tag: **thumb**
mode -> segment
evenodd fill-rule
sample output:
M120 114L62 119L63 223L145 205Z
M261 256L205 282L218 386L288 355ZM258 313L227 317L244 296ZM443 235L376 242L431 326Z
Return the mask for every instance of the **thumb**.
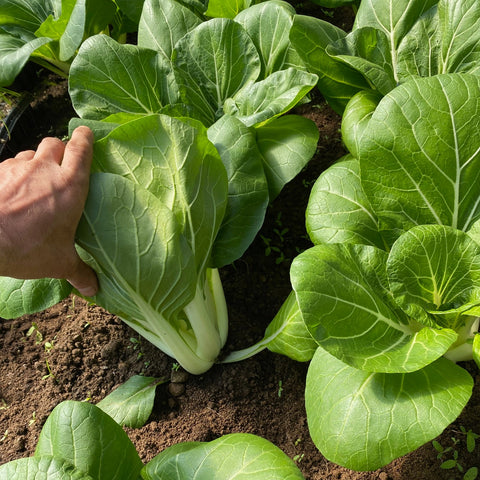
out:
M83 262L77 253L76 260L76 264L74 268L73 274L69 275L67 281L83 295L87 297L91 297L95 296L98 290L98 280L96 275L93 269Z

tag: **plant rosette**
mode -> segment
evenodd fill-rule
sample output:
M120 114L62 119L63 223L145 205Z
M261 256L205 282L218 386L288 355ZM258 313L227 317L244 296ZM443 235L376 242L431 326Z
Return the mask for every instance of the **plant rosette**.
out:
M309 16L296 16L290 33L291 41L310 72L317 73L319 77L318 87L328 102L337 112L342 113L350 99L358 92L372 90L383 96L412 77L424 77L448 73L478 73L480 56L478 48L480 17L480 4L475 0L367 0L360 3L352 31L348 33L325 21Z

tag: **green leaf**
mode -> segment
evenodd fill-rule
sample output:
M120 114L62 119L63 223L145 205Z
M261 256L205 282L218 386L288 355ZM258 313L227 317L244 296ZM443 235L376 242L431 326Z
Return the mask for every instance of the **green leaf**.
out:
M324 7L331 8L336 8L342 6L351 4L355 2L355 0L312 0L314 4L315 3Z
M327 243L350 243L370 245L385 249L384 241L379 232L378 220L361 186L358 160L348 155L327 169L319 177L312 188L306 211L306 225L309 236L314 244Z
M400 81L406 80L411 76L417 76L426 77L435 75L439 73L439 65L441 37L438 32L439 25L437 8L434 6L420 17L408 33L404 36L399 45L398 52L398 66L397 70Z
M50 42L51 38L36 38L27 42L11 35L4 34L0 34L0 86L8 86L12 83L28 61L33 52L42 46Z
M203 23L192 30L177 42L173 55L176 75L182 94L182 100L188 104L194 104L203 114L205 124L209 126L223 115L223 107L226 99L232 97L243 87L256 80L260 72L260 59L255 46L245 30L235 21L228 19L214 19Z
M186 240L181 233L181 228L170 209L151 193L133 182L118 175L107 173L97 173L91 176L89 196L77 232L77 242L89 254L83 257L95 270L99 279L100 288L93 300L111 313L116 314L159 348L174 357L175 345L168 342L176 342L180 319L176 316L194 298L197 278L193 254Z
M384 95L393 89L397 84L392 67L392 54L390 47L389 39L383 31L368 27L356 29L345 37L328 46L326 52L331 56L343 62L359 72L366 78L370 85Z
M294 360L303 362L311 360L318 346L316 342L309 333L306 327L294 292L291 292L281 307L272 321L268 326L265 332L265 339L270 339L267 345L268 350L285 355Z
M224 107L224 113L234 116L240 120L247 126L260 127L289 111L315 86L318 76L292 68L270 74L266 79L245 87L232 98L226 100Z
M131 45L123 45L104 35L97 35L86 40L82 46L70 69L69 90L73 105L78 114L83 118L97 120L101 120L111 114L119 112L150 114L158 112L163 106L177 101L177 95L175 86L172 82L170 66L161 53Z
M187 33L197 26L202 23L201 19L189 9L176 0L146 0L144 6L138 29L138 46L162 52L166 59L170 60L176 43L179 40Z
M474 0L441 0L438 5L439 28L438 35L441 42L441 55L439 73L458 72L462 72L479 73L480 51L479 43L480 37L479 29L480 27L480 4Z
M298 55L293 48L289 39L289 34L293 21L295 10L289 3L278 0L263 2L244 10L235 17L235 21L241 24L248 33L256 47L261 59L261 70L259 78L264 79L273 73L282 70L291 66L299 66Z
M427 316L427 312L444 311L458 309L465 310L480 303L480 246L466 234L450 227L439 225L422 225L413 228L401 236L394 244L388 258L387 267L390 287L397 303L412 317L418 319Z
M478 469L477 467L470 467L466 472L463 478L463 480L473 480L477 479L479 470Z
M464 370L448 360L441 358L432 364L416 372L403 374L371 373L349 367L319 347L309 367L305 392L307 417L311 437L323 455L329 460L354 470L374 470L434 439L452 422L458 417L471 395L473 384L471 376Z
M33 457L21 459L9 462L0 466L0 480L95 480L90 476L82 472L66 461L61 458L57 458L49 456L42 456L38 458Z
M341 113L352 96L361 90L370 89L369 84L361 74L342 62L329 56L326 51L328 46L338 40L345 38L346 32L325 21L310 16L295 15L290 34L290 41L304 62L309 72L319 75L318 88L329 104L336 112Z
M265 174L267 178L271 202L278 195L286 183L293 179L303 168L313 156L316 150L319 135L319 131L314 122L304 117L293 115L284 115L256 129L258 147L262 156Z
M372 27L382 31L391 39L392 47L395 49L403 37L408 33L419 17L425 12L438 3L438 0L363 0L357 12L355 19L354 29L366 27Z
M198 275L203 272L209 261L213 243L222 222L227 200L227 175L218 152L208 138L206 129L198 122L192 121L190 125L178 119L162 115L153 115L132 121L118 127L95 145L95 153L94 170L118 174L141 186L159 198L174 214L183 234L187 239L195 256Z
M208 0L208 8L205 13L205 16L210 17L224 18L228 18L232 19L240 12L250 6L252 0Z
M403 38L410 30L422 14L438 3L438 0L366 0L361 2L355 19L354 30L369 27L379 30L385 34L389 41L390 47L390 56L392 60L393 76L396 82L399 80L398 67L397 61L399 45Z
M263 168L262 158L258 149L254 130L245 126L242 122L228 115L225 115L208 129L208 136L217 149L224 165L228 176L228 201L224 217L219 231L215 239L212 255L212 264L218 268L231 263L241 257L251 243L262 226L269 200L269 194L267 182Z
M41 23L47 19L50 14L54 13L54 7L51 0L2 0L0 4L0 25L17 25L24 28L33 33L40 27Z
M457 461L453 459L449 459L441 463L440 468L443 469L451 469L456 467L457 463Z
M449 329L440 330L427 327L417 331L410 327L408 318L395 304L391 294L387 289L386 267L387 253L374 247L359 245L337 244L324 244L315 246L299 255L291 265L291 280L307 329L320 346L342 361L353 367L372 372L402 373L415 371L434 361L446 352L457 338L457 334Z
M25 314L30 314L42 311L58 303L70 294L73 288L67 281L54 279L23 280L6 277L0 277L0 317L7 319L20 317Z
M95 479L137 478L143 465L133 445L126 434L120 426L99 408L88 403L69 401L64 401L53 410L42 429L35 453L35 458L40 458L46 455L63 459Z
M421 79L412 79L398 87L383 98L374 112L358 146L363 188L379 220L380 228L393 240L402 232L416 225L427 224L442 224L466 231L480 216L480 139L470 133L480 128L480 105L472 99L480 95L480 80L476 75L462 74L450 74Z
M480 368L480 336L478 333L474 336L473 340L472 351L473 359L478 367Z
M140 428L145 425L152 411L155 398L155 393L157 385L164 382L152 377L147 377L139 375L134 375L128 380L104 398L104 399L97 403L97 406L112 418L120 425L132 428Z
M371 117L382 97L377 91L371 90L362 90L353 96L346 106L342 119L341 126L342 139L346 147L354 157L358 158L358 146L363 133L368 127L369 121Z
M136 1L128 0L115 0L119 7L134 23L138 24L142 13L142 9L144 5L144 0L134 0Z
M167 449L148 463L142 472L143 480L155 480L159 478L167 478L171 480L182 480L193 477L197 480L224 480L234 478L240 480L303 480L303 476L293 461L279 449L268 441L260 437L249 434L236 433L224 436L208 443L190 443L177 445Z
M75 53L82 41L85 33L86 13L86 0L61 0L61 10L51 15L43 22L35 33L39 37L48 37L58 42L58 46L50 48L57 54L54 56L63 61L68 61Z
M241 361L251 357L262 351L266 348L275 353L285 355L296 361L305 362L310 361L318 346L308 331L306 327L294 293L295 292L291 292L267 328L264 336L260 341L253 345L244 349L232 352L222 359L222 363L231 363Z

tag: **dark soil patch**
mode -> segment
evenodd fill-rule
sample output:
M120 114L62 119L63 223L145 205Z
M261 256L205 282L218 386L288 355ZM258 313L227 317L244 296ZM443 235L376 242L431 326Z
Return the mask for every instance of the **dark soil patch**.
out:
M72 297L40 314L0 322L0 463L32 455L42 426L52 409L64 399L87 400L96 403L134 374L143 374L172 380L158 387L155 407L147 424L141 429L126 429L143 460L147 461L168 446L185 441L209 441L227 433L248 432L267 438L296 460L307 480L388 480L420 480L459 479L464 476L458 470L442 470L435 449L429 444L375 472L354 472L337 466L324 459L310 440L304 406L306 365L266 351L242 363L216 366L202 376L188 376L180 381L174 377L173 361L140 337L114 316L76 297ZM227 351L249 346L261 338L265 329L290 291L289 268L291 260L302 250L310 246L304 227L304 214L310 189L314 181L325 168L344 154L339 132L339 117L318 97L313 102L296 111L316 121L321 133L317 154L306 169L285 189L269 209L264 227L244 256L221 271L231 322ZM68 101L65 82L49 76L49 82L40 99L31 105L32 115L40 129L27 131L16 149L34 148L44 135L66 135L66 125L73 112ZM462 415L438 440L444 447L453 446L459 451L459 463L466 468L480 465L480 447L469 455L460 426L480 433L480 377L474 363L464 364L476 380L474 395ZM280 249L267 255L265 239ZM45 122L52 118L59 120L50 126Z

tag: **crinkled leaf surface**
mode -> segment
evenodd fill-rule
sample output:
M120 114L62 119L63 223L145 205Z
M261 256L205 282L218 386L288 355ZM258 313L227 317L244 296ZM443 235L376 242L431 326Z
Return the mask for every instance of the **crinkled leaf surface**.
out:
M233 478L237 480L303 480L303 476L294 462L279 449L267 440L254 435L237 433L224 436L208 443L191 443L172 447L166 450L149 462L142 472L143 480L155 480L159 478L167 478L171 480L181 480L192 478L199 480L225 480Z
M366 27L372 27L383 31L389 40L391 46L392 58L395 59L396 55L396 51L401 40L409 31L422 14L438 3L438 0L363 0L360 5L355 18L354 29Z
M292 264L291 280L304 321L312 337L328 352L353 367L368 371L396 373L415 371L429 364L444 354L458 337L454 330L425 327L415 333L410 327L408 318L396 305L388 289L386 270L387 253L374 247L359 245L337 244L324 244L315 246L299 255Z
M153 194L173 212L195 256L198 273L202 272L209 261L212 246L223 218L227 200L227 173L218 152L208 138L206 129L198 122L194 122L190 125L178 119L163 115L153 115L132 121L118 127L95 145L93 170L118 174L138 184Z
M384 241L379 232L378 221L368 199L363 191L360 179L359 162L349 154L330 167L321 174L312 188L306 211L306 224L308 235L314 244L325 243L350 243L370 245L385 249Z
M382 99L372 116L359 144L359 156L363 188L379 220L380 229L389 233L393 240L400 232L418 224L442 224L466 231L480 216L480 139L471 133L480 129L480 77L468 74L449 74L426 78L412 79L395 89Z
M95 270L99 279L100 289L94 298L95 302L114 314L118 315L158 347L172 356L176 346L167 344L177 340L175 323L177 313L193 299L197 278L193 254L173 213L158 198L136 183L118 175L107 173L96 173L91 176L89 196L77 232L77 242L88 254L83 257Z
M162 52L166 59L170 60L172 55L173 49L177 41L181 39L184 35L203 22L196 14L176 0L145 0L143 12L140 21L138 29L138 46Z
M258 147L262 156L264 169L268 184L271 202L278 195L286 183L293 179L302 169L314 155L318 143L319 131L314 122L307 118L296 115L284 115L256 129Z
M440 0L437 8L433 8L422 16L405 36L399 46L398 53L399 71L404 78L406 74L415 74L424 76L440 73L450 73L459 72L478 73L480 56L479 38L480 14L480 4L474 0Z
M112 418L120 425L132 428L140 428L145 425L152 411L154 403L156 388L160 381L153 377L148 377L141 375L134 375L123 384L97 403L97 407L101 409Z
M339 28L323 20L308 16L296 15L290 33L290 40L306 66L308 71L318 75L318 88L331 106L336 112L341 113L352 96L361 90L369 89L370 85L361 74L349 66L329 56L326 51L328 46L338 40L346 38L347 33Z
M473 379L466 371L448 360L441 358L417 372L400 374L370 373L349 367L319 347L309 367L305 392L307 416L310 434L314 442L324 456L331 461L355 470L374 470L434 439L452 422L458 417L470 397L473 386Z
M177 42L173 54L176 78L180 86L183 102L193 104L203 113L205 125L209 126L223 115L223 106L226 99L233 96L244 86L254 82L258 78L260 71L260 60L259 55L253 42L241 25L232 20L219 18L204 22L188 33Z
M394 244L388 258L387 267L390 287L397 303L412 317L419 318L432 311L443 311L457 309L465 310L480 303L480 246L465 233L447 226L437 225L421 225L411 229L400 237Z
M222 224L215 239L212 255L212 264L217 268L231 263L241 257L251 243L262 226L269 200L269 194L267 181L263 168L262 158L258 149L254 130L245 126L241 121L228 115L224 115L208 129L208 136L217 149L224 165L228 176L228 202Z
M259 53L262 66L259 78L264 79L273 73L291 67L298 67L302 65L300 58L290 42L289 35L295 13L294 9L289 3L279 0L264 1L245 10L244 10L235 17L235 21L241 24L252 39Z
M99 408L86 402L65 401L58 405L49 416L41 432L35 453L35 458L40 458L46 455L63 459L97 480L105 480L119 478L137 478L143 465L133 445L124 431L117 423Z
M22 315L38 312L46 309L56 304L68 296L71 292L73 288L67 281L55 279L21 280L8 277L0 277L0 317L7 319L10 318L16 318Z
M150 114L158 112L164 105L176 102L178 93L171 77L171 68L169 63L161 53L132 45L120 44L106 35L96 35L86 40L83 44L70 69L69 90L73 105L78 114L83 118L97 120L101 120L111 114L119 112Z
M0 466L0 480L97 480L77 469L71 464L61 458L57 458L49 456L43 456L38 458L35 457L25 458L9 462Z
M350 66L362 74L369 82L369 83L381 93L386 94L395 87L397 83L393 69L392 53L390 49L390 43L389 39L383 31L370 27L358 28L345 37L328 46L326 50L328 54Z
M224 113L234 116L240 120L247 126L253 126L258 127L282 115L293 108L315 85L317 81L317 76L294 68L274 72L264 80L257 82L242 89L232 98L227 100L224 107Z

